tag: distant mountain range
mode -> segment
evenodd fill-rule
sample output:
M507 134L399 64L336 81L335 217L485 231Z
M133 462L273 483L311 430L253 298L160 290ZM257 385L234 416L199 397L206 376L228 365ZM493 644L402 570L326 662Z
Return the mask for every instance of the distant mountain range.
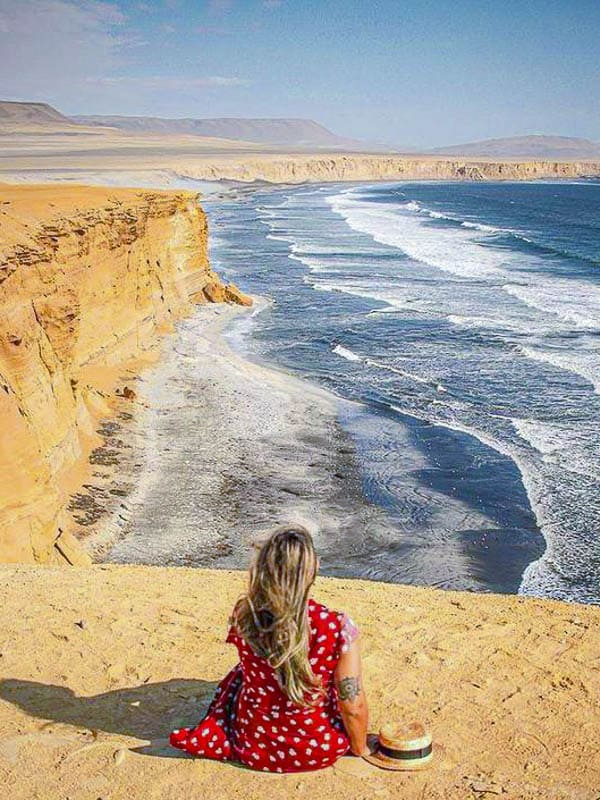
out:
M137 116L110 116L96 115L67 117L46 103L0 101L0 130L15 132L48 127L56 128L65 127L72 129L79 127L111 128L134 133L145 133L190 135L256 143L262 145L343 150L366 150L368 145L357 140L339 136L313 120L298 118L208 118L204 119L184 118L168 118Z
M8 124L12 125L21 124L48 125L67 125L72 126L73 122L47 103L4 101L0 100L0 124Z
M298 118L165 118L160 117L84 115L68 117L46 103L5 101L0 101L0 133L41 132L45 129L72 133L78 130L89 133L94 131L110 133L110 129L141 134L148 133L208 137L285 148L385 152L473 157L484 157L495 159L600 160L600 143L582 138L558 136L534 135L491 139L425 150L412 147L389 147L339 136L313 120Z
M558 136L530 135L526 136L500 138L436 148L428 152L443 155L455 155L488 157L492 158L565 159L600 159L600 143L581 138Z
M134 116L104 116L96 115L88 116L80 115L72 118L75 122L89 126L107 126L131 132L193 135L251 142L279 146L289 146L343 149L365 149L365 144L354 140L338 136L313 120L297 118L169 118Z

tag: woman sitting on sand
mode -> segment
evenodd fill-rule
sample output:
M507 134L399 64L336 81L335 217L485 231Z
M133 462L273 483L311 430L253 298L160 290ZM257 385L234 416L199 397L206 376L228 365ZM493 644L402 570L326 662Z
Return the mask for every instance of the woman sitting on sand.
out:
M357 756L367 755L367 705L361 681L361 669L357 629L347 615L332 611L308 598L318 570L318 561L310 534L301 525L277 529L260 549L251 570L248 590L235 607L227 640L238 648L239 662L221 682L205 717L195 728L176 730L170 735L171 744L193 755L224 761L238 761L254 769L279 773L319 769L330 765L350 750Z

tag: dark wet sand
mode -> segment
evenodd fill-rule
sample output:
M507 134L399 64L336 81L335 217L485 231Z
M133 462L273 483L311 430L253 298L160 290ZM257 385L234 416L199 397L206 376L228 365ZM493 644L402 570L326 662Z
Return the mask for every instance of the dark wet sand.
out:
M331 572L354 553L359 559L368 540L393 537L393 527L382 510L365 501L351 440L338 424L338 400L320 388L282 373L245 361L233 352L221 335L222 328L238 313L252 313L225 306L206 306L180 325L176 334L168 340L160 365L145 373L136 388L139 400L136 418L118 421L119 431L111 429L106 448L123 441L111 495L96 489L94 501L105 508L98 521L87 529L87 542L95 557L120 563L238 567L247 564L253 541L276 524L297 520L313 530L325 572Z
M526 524L508 530L504 520L495 519L484 504L472 504L455 492L453 470L431 465L415 445L410 421L392 420L360 404L347 402L312 384L266 365L249 361L231 349L222 332L262 308L248 310L223 306L205 306L179 325L177 332L166 340L161 363L143 373L136 386L139 399L117 418L104 424L105 445L95 453L98 475L74 500L73 510L94 558L111 562L234 568L247 566L254 542L277 524L293 521L305 524L314 534L320 554L323 574L482 591L518 592L522 567L538 555ZM390 515L385 509L386 473L405 515ZM369 459L356 455L365 435L370 441ZM424 471L432 474L424 484Z

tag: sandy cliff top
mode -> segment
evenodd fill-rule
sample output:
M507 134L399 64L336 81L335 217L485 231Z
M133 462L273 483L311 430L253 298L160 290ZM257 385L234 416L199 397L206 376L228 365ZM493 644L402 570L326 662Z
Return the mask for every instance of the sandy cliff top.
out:
M36 184L15 184L0 183L0 256L16 244L22 245L30 241L38 229L60 218L72 218L83 213L99 210L108 205L126 204L128 208L146 205L149 197L158 199L163 198L171 204L175 197L189 199L196 197L194 192L152 190L121 188L108 188L99 186Z
M283 777L254 773L231 765L191 759L165 747L164 740L171 728L196 721L219 680L235 662L235 650L223 643L228 613L244 584L243 574L178 568L120 567L103 565L87 569L25 566L0 566L0 780L11 798L84 799L228 797L243 798L301 797L316 798L486 798L498 795L509 800L591 800L597 796L600 761L596 743L600 690L600 609L507 596L472 595L357 581L319 580L314 596L332 607L350 611L362 629L365 678L375 727L389 719L423 719L447 753L422 775L387 773L348 757L327 771Z

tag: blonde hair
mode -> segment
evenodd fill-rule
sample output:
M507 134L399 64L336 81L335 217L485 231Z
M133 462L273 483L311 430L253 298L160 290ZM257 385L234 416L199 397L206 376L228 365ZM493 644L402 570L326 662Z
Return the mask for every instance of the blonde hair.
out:
M291 701L300 706L313 705L322 690L320 677L315 675L309 662L309 622L307 608L309 592L316 577L318 562L310 532L300 525L282 527L275 530L259 550L250 569L248 591L237 604L232 617L232 624L256 654L266 659L276 672L281 689Z

